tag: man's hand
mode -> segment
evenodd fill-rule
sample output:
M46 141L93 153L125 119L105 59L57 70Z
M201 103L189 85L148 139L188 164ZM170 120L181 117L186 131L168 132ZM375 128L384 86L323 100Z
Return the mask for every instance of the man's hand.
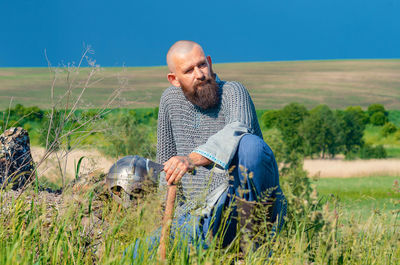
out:
M192 153L187 156L175 156L171 158L163 164L164 166L164 170L166 174L166 180L168 185L175 184L182 178L184 174L195 169L195 166L204 166L213 162L197 153Z
M195 166L190 160L187 156L174 156L164 163L164 170L166 174L166 180L168 184L168 185L175 184L181 179L183 175L189 171L194 170Z

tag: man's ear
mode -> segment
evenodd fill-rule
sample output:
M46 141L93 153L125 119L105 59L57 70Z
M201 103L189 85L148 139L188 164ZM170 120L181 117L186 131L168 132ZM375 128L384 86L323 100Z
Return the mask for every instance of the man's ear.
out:
M172 85L176 87L180 87L181 86L180 83L177 78L175 74L171 72L171 73L168 74L167 77L168 80Z
M211 73L213 73L212 66L212 61L210 56L207 56L206 58L210 69Z

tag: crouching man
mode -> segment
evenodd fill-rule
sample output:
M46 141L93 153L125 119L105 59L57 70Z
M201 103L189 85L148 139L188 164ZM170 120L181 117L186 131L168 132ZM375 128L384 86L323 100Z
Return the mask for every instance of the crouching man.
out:
M237 81L222 81L212 70L212 62L210 56L206 57L201 46L193 41L178 41L168 50L167 61L169 72L167 77L172 86L166 89L161 97L159 108L157 136L157 161L164 166L164 174L160 174L159 188L165 191L168 185L178 185L178 194L172 231L172 237L178 233L193 243L208 247L209 240L217 236L223 248L233 241L240 229L252 230L252 224L258 222L253 214L255 206L260 205L264 207L264 215L272 225L265 232L265 236L275 233L281 228L286 211L287 202L280 188L278 168L272 151L263 140L253 103L246 88ZM159 241L159 231L150 239L153 249ZM138 240L135 245L134 257L139 244Z
M206 246L207 238L206 234L216 235L218 231L222 231L223 246L227 245L235 238L238 227L237 223L239 219L242 227L251 229L253 207L257 205L265 205L269 221L273 224L269 232L273 232L281 228L286 211L286 200L280 188L278 168L272 151L263 140L254 105L246 88L237 81L223 81L213 72L211 57L205 55L201 46L193 41L178 41L168 50L167 63L170 72L167 77L172 86L165 90L160 100L157 137L157 160L164 165L164 173L160 178L160 188L176 183L179 189L174 226L187 233L190 240L201 240ZM221 230L222 213L229 208L231 212L227 221Z

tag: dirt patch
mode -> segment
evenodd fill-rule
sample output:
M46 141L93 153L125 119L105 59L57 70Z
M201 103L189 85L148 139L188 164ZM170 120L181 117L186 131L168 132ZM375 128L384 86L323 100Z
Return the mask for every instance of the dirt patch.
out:
M61 177L59 166L64 167L66 161L66 165L67 179L70 180L75 177L75 171L76 165L81 157L84 157L81 164L80 170L80 174L86 174L95 170L98 170L106 173L114 162L115 161L104 157L101 153L96 150L73 150L66 156L61 152L55 153L50 156L44 163L39 166L38 171L38 176L44 176L51 181L56 183L61 181L60 175ZM38 163L45 153L45 149L41 147L32 147L31 149L33 160ZM59 165L57 155L61 163L60 165Z
M341 178L355 177L374 176L400 176L400 159L382 159L360 160L347 161L340 159L335 159L331 160L325 159L318 159L310 160L308 159L304 161L304 169L308 171L310 176L318 176L318 175L322 178L336 177Z

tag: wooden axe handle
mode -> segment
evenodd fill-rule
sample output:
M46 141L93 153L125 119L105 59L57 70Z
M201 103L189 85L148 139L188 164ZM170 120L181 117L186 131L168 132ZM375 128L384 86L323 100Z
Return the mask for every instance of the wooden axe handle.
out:
M162 223L162 227L160 241L160 245L159 249L160 259L165 262L166 256L166 245L169 239L170 225L171 225L174 209L174 207L176 196L177 189L175 184L172 185L168 185L168 189L167 196L166 206L164 214Z

